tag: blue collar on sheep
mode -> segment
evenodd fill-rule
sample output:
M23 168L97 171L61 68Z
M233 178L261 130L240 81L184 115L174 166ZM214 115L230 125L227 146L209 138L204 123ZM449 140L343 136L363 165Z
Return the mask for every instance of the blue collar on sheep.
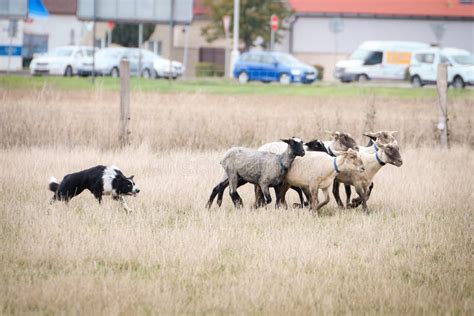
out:
M384 166L386 163L381 160L378 154L379 147L377 146L375 142L373 142L373 146L375 153L375 157L378 163L382 166Z

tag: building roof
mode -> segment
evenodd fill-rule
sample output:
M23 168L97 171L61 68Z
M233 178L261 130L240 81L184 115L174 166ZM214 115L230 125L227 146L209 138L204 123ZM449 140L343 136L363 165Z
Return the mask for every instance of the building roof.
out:
M45 6L50 14L72 15L76 15L77 1L78 0L42 0Z
M461 0L289 0L290 5L297 14L316 14L339 15L362 15L389 16L434 17L467 18L474 18L474 3L461 3Z

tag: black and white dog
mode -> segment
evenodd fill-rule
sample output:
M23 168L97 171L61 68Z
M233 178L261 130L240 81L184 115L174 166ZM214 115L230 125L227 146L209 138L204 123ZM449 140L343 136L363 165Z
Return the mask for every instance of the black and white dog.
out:
M67 202L87 189L94 195L97 200L101 203L103 195L111 195L114 200L119 200L127 212L131 211L125 202L123 195L129 195L136 196L140 191L133 181L133 176L129 177L125 177L118 167L114 166L107 166L99 165L88 169L66 175L60 183L53 177L50 178L49 189L55 193L50 203L52 203L57 200Z

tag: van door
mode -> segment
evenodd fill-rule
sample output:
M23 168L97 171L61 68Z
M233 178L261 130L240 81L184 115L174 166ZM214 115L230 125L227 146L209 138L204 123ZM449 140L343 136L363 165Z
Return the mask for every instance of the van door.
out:
M383 52L381 51L373 51L369 53L364 62L364 67L362 67L367 75L371 79L383 78Z
M438 63L436 54L429 52L431 53L426 53L420 54L417 58L420 63L420 71L419 73L422 80L428 82L436 82L437 74L437 63Z

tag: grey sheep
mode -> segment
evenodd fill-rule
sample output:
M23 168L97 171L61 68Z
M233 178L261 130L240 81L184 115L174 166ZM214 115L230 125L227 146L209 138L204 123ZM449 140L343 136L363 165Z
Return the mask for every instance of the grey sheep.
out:
M246 183L251 183L259 186L264 195L264 203L267 204L271 203L271 196L269 191L269 187L275 187L277 194L277 201L280 200L279 196L280 188L292 163L297 156L304 156L305 152L303 146L303 142L299 139L294 138L281 140L288 144L287 150L281 154L277 154L240 147L235 147L228 150L220 163L226 172L226 177L216 186L215 186L206 207L210 208L213 200L216 195L226 183L228 180L229 193L236 208L243 206L242 200L237 191L237 187Z

